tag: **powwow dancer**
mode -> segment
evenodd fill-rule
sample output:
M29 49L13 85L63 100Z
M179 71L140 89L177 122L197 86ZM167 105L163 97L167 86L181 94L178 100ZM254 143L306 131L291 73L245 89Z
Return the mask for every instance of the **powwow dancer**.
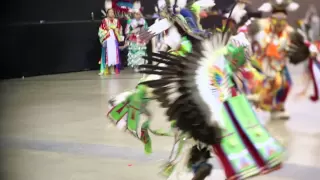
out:
M139 139L145 144L145 152L148 154L152 152L151 144L151 140L148 132L158 135L169 136L174 136L174 133L170 130L166 132L162 130L153 130L149 128L151 120L151 114L147 109L147 105L149 101L153 99L153 95L150 92L151 89L143 85L138 85L135 90L125 92L111 99L109 103L112 107L108 114L108 118L117 125L120 129L129 130L130 134L132 134ZM173 47L170 52L183 56L191 52L192 47L190 42L187 37L188 35L180 29L181 35L176 27L174 27L169 30L164 43L168 43L168 45L164 45L165 49L169 47ZM158 76L150 75L142 78L141 81L160 78ZM142 123L142 116L146 116L146 121ZM181 34L185 34L183 38ZM132 124L136 122L139 124ZM169 21L166 22L169 23Z
M248 50L240 43L234 43L243 40L243 35L235 36L230 39L232 32L226 32L224 28L222 32L211 31L213 35L206 39L199 39L192 50L192 54L187 54L184 58L168 53L153 54L147 59L163 65L145 65L141 66L141 72L146 74L162 76L154 79L142 82L138 85L146 85L153 93L153 97L160 101L162 107L168 108L167 114L169 120L173 122L176 131L178 131L179 137L174 149L174 155L165 168L169 176L174 169L178 160L189 148L182 145L190 138L194 139L193 146L191 153L186 153L190 158L185 165L187 165L194 170L195 178L204 179L211 171L212 167L205 161L209 158L207 154L213 149L223 164L228 179L242 179L262 173L266 173L275 169L281 164L282 160L283 149L276 140L274 140L258 121L250 105L244 95L238 93L233 83L233 72L237 71L239 67L246 63L246 54ZM230 159L230 154L235 154L240 155L235 159ZM176 99L171 99L172 93L179 94Z
M139 1L135 1L134 4L132 11L134 17L133 19L129 19L127 25L125 32L128 38L126 42L126 43L128 47L128 59L127 57L128 62L128 66L132 67L135 71L137 67L137 66L145 63L145 61L142 57L146 55L147 45L146 47L146 42L140 38L139 37L138 35L140 31L148 28L148 25L141 12L141 6Z
M243 34L238 36L232 36L232 31L212 32L212 37L208 39L202 40L193 48L193 52L184 58L167 53L155 53L148 57L148 60L165 64L166 66L162 67L151 65L143 65L141 72L146 74L161 75L160 79L142 82L141 84L151 87L155 96L160 103L162 107L167 108L168 121L176 120L176 128L192 137L197 142L201 142L208 146L212 146L220 160L222 160L226 173L227 179L242 179L262 173L266 173L276 169L281 165L283 150L282 146L273 138L269 134L260 123L250 105L243 94L239 93L235 88L233 81L233 75L236 70L246 62L246 52L243 45L237 47L234 42L243 38ZM229 160L231 154L238 154L238 159ZM202 167L211 167L206 163L200 163ZM258 147L257 144L263 145ZM246 115L242 114L244 111ZM240 152L247 152L243 154Z
M100 42L102 46L101 59L99 63L100 63L100 71L99 75L116 74L120 73L120 67L121 65L119 51L119 42L123 40L122 31L122 27L119 20L115 18L115 14L112 8L111 0L110 2L106 2L107 17L103 19L101 25L100 25L98 34Z
M289 59L287 51L291 42L291 38L297 37L297 33L287 22L287 12L291 12L296 10L299 8L299 4L289 0L277 1L273 0L264 4L258 9L263 12L270 12L272 13L271 17L251 21L246 28L242 28L241 31L247 33L252 43L254 55L251 62L266 78L263 81L259 86L253 84L255 83L253 80L250 92L252 94L251 99L255 101L257 106L262 109L271 112L271 117L277 119L288 119L289 117L285 109L285 103L292 84L291 78L288 70L287 65Z

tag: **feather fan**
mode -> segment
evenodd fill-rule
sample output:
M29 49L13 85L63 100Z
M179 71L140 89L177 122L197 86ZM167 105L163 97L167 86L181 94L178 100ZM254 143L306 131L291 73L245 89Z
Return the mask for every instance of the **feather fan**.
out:
M160 75L161 79L142 82L142 84L146 85L154 89L153 92L162 107L167 109L166 113L169 121L176 120L178 129L191 134L193 138L207 144L212 144L217 143L217 139L221 136L220 127L221 123L217 121L216 116L218 109L213 102L216 98L211 91L216 88L212 86L209 69L215 62L224 57L224 48L228 41L231 35L230 33L222 33L216 32L211 38L202 41L198 44L194 46L193 52L186 57L180 57L164 52L158 53L154 53L146 57L147 60L165 64L165 66L161 67L154 65L140 65L140 73L149 74Z
M292 33L291 32L290 37L291 43L290 43L288 51L288 55L291 63L294 64L298 64L304 61L309 57L310 53L308 46L305 44L305 40L302 34L301 34L297 31L296 31Z

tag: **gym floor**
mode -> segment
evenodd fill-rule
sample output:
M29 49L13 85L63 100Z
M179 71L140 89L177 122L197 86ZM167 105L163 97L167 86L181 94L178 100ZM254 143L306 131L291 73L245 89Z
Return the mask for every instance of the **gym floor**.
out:
M149 156L144 155L141 143L124 133L111 126L105 116L108 107L107 100L121 92L133 89L141 76L125 69L120 75L114 75L106 77L99 77L97 71L92 71L6 80L1 82L1 151L3 166L1 166L1 176L9 180L138 180L159 180L164 179L158 175L159 167L167 158L172 146L172 139L165 137L153 137L154 153ZM300 80L301 68L295 67L290 67L294 82L294 87L288 101L287 108L291 115L291 119L287 121L278 120L269 121L266 113L262 113L263 120L270 132L287 147L288 157L284 166L281 170L265 176L254 178L260 180L312 180L320 176L320 101L318 104L311 102L306 98L297 98L293 95L302 89ZM153 102L154 116L152 127L168 127L163 114L164 110L159 107L157 103ZM214 158L215 169L209 179L224 180L223 170ZM190 179L190 175L185 173L183 180Z

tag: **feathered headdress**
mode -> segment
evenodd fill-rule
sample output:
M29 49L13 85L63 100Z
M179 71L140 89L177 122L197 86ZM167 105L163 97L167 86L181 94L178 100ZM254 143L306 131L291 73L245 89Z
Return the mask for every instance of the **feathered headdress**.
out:
M291 0L269 0L271 1L264 3L261 7L260 5L259 11L265 12L269 12L274 13L281 12L286 14L288 12L292 12L297 10L300 6L299 4Z

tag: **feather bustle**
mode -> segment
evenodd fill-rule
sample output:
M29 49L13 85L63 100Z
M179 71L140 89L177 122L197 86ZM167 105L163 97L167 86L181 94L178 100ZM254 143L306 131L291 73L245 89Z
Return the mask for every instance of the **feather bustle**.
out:
M210 97L204 97L199 91L199 83L210 83L208 82L199 82L196 76L200 73L205 73L198 70L207 66L212 59L213 53L223 48L228 42L230 35L229 33L218 33L209 40L194 45L193 52L185 57L176 56L165 52L154 53L144 58L148 60L164 64L164 67L160 67L155 65L140 66L140 72L147 74L154 74L161 75L160 80L147 81L142 83L153 88L153 92L163 108L167 108L166 114L169 121L176 120L177 127L182 131L190 133L194 139L201 141L208 144L213 144L218 142L218 140L221 136L220 130L216 124L211 122L212 115L209 108L204 99ZM172 95L176 93L176 97Z

